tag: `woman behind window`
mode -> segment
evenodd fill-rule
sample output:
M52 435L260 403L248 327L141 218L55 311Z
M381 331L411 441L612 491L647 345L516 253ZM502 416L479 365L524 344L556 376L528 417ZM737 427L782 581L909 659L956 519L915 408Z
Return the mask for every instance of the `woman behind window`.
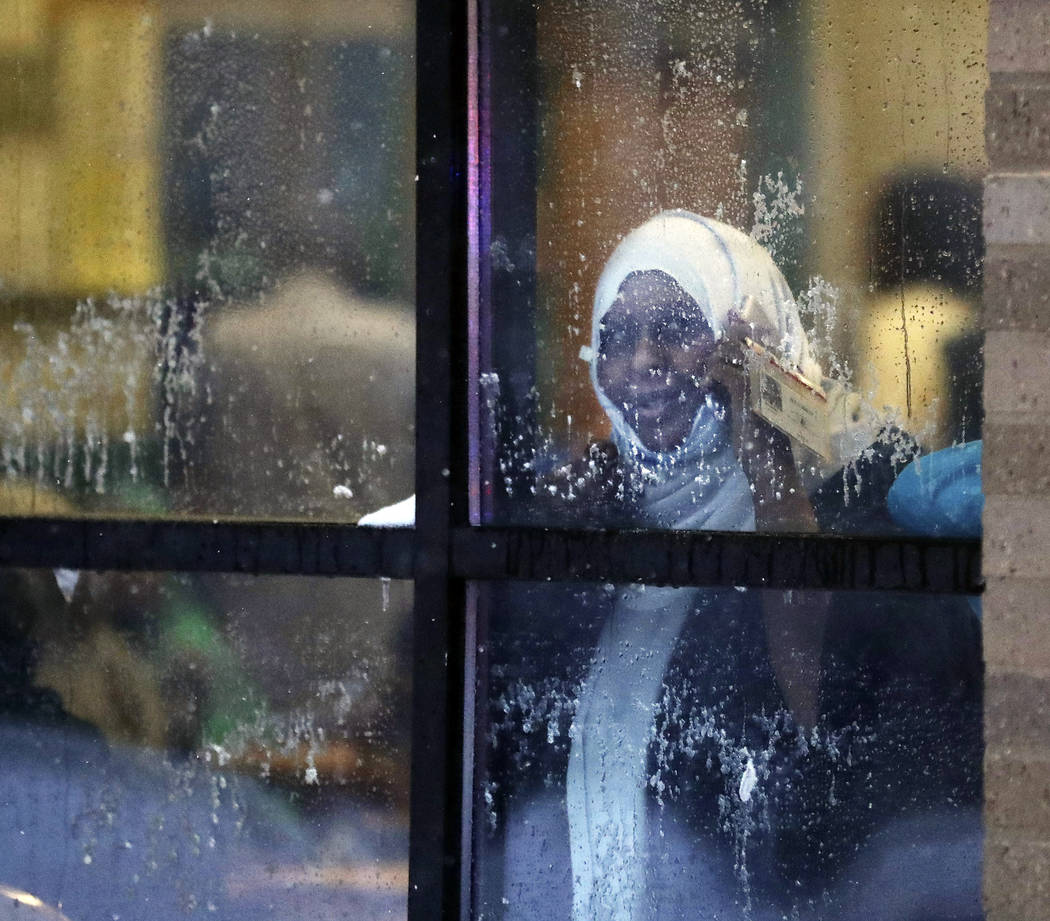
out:
M964 604L869 596L611 586L585 593L540 587L513 599L492 625L493 680L500 685L486 782L504 824L499 906L506 918L631 921L653 918L978 918L979 912L980 658L977 625ZM790 440L748 410L740 341L745 334L771 348L810 379L820 380L787 284L767 253L750 238L718 222L677 210L659 215L625 237L607 264L596 289L590 361L592 384L612 424L612 446L595 449L569 479L582 489L577 502L608 524L714 530L813 531L814 514L796 470Z

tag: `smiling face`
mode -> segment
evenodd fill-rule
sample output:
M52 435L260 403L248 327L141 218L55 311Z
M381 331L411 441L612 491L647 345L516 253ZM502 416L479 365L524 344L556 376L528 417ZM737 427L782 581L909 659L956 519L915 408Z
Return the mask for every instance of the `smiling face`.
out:
M598 382L608 399L620 409L646 449L664 453L683 443L710 387L708 366L718 343L697 302L664 272L650 271L631 274L623 283L613 304L601 321L597 374Z

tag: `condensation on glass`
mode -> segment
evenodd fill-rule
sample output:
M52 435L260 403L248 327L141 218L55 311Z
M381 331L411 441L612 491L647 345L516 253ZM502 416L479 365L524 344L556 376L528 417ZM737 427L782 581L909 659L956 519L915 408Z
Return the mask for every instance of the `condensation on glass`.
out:
M894 5L846 0L681 0L674 2L551 0L529 7L493 0L488 5L482 169L480 399L481 521L587 522L592 494L615 492L631 439L617 430L595 389L643 429L646 415L666 421L693 396L668 370L666 354L647 355L650 378L628 381L636 394L615 393L599 379L616 324L594 325L595 306L606 310L629 275L644 283L661 271L697 305L716 340L727 331L729 311L744 313L754 336L821 391L826 428L819 451L793 441L791 489L810 498L820 530L974 535L980 519L979 474L981 342L976 318L982 271L980 178L985 168L983 130L986 0ZM704 222L704 230L659 229L664 245L641 246L632 231L677 208ZM951 448L895 503L886 501L890 487L910 460ZM587 452L612 437L619 450L618 465ZM757 527L800 529L798 516L762 521ZM781 394L762 387L766 408ZM662 409L658 388L673 390ZM648 524L676 526L667 515Z
M225 919L291 918L404 918L407 894L411 584L378 580L94 573L60 570L0 571L0 745L0 897L19 892L27 913L37 900L71 918L170 919L201 916Z
M414 319L414 7L408 2L295 6L273 0L176 3L16 0L0 9L0 63L11 87L0 107L0 196L6 217L0 232L0 511L10 514L210 514L351 520L412 493Z
M977 600L882 593L836 593L524 583L478 585L477 697L474 740L472 917L512 919L717 919L721 921L957 918L981 919L981 648Z

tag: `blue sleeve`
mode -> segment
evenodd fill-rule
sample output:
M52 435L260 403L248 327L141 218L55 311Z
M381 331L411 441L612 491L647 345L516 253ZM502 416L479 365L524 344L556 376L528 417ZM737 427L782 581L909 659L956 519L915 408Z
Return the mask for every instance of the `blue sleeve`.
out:
M979 537L981 533L981 518L984 502L981 483L981 463L982 441L973 441L917 458L902 471L889 491L888 506L890 514L895 522L910 532L929 536L952 537Z

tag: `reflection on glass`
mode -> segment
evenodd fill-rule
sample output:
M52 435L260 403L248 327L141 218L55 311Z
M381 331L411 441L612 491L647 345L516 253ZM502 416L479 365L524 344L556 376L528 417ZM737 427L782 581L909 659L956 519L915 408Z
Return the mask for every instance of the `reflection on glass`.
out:
M410 584L384 581L79 573L61 570L0 572L0 737L5 754L0 770L0 800L5 818L0 849L0 886L29 894L72 918L168 919L199 913L222 919L311 917L404 918L407 889L407 799Z
M0 107L1 199L10 218L0 230L0 370L5 386L0 408L0 509L6 513L228 514L350 519L411 494L412 455L414 14L411 3L327 5L294 11L272 0L178 3L23 0L0 10L0 67L9 69L14 93Z
M703 0L657 6L633 1L549 0L533 10L493 0L491 171L481 292L490 309L480 348L488 417L479 439L495 445L481 472L492 498L482 509L487 519L576 523L585 515L571 485L555 483L617 448L616 476L623 474L625 440L647 452L690 454L714 372L698 359L690 368L648 347L660 344L660 330L618 331L647 344L633 353L648 377L644 385L621 372L611 391L600 378L619 340L595 332L613 302L638 297L629 287L659 271L697 305L714 343L722 343L741 317L741 329L801 384L766 385L736 401L790 437L790 450L777 450L770 476L808 499L821 529L875 533L936 528L895 518L886 495L913 458L979 440L981 355L976 316L983 252L978 184L983 162L984 0L893 8L850 0L784 0L774 3ZM756 256L742 258L743 240L725 258L676 232L643 248L624 249L663 215L685 212L723 241L739 233ZM799 527L799 514L764 517L757 507L759 530ZM529 136L537 138L528 156L514 152ZM752 490L778 491L749 477ZM752 460L735 452L746 473Z
M493 585L480 587L482 624L476 742L474 917L520 919L842 919L981 918L981 661L979 621L967 600L879 594L677 589L637 586Z

